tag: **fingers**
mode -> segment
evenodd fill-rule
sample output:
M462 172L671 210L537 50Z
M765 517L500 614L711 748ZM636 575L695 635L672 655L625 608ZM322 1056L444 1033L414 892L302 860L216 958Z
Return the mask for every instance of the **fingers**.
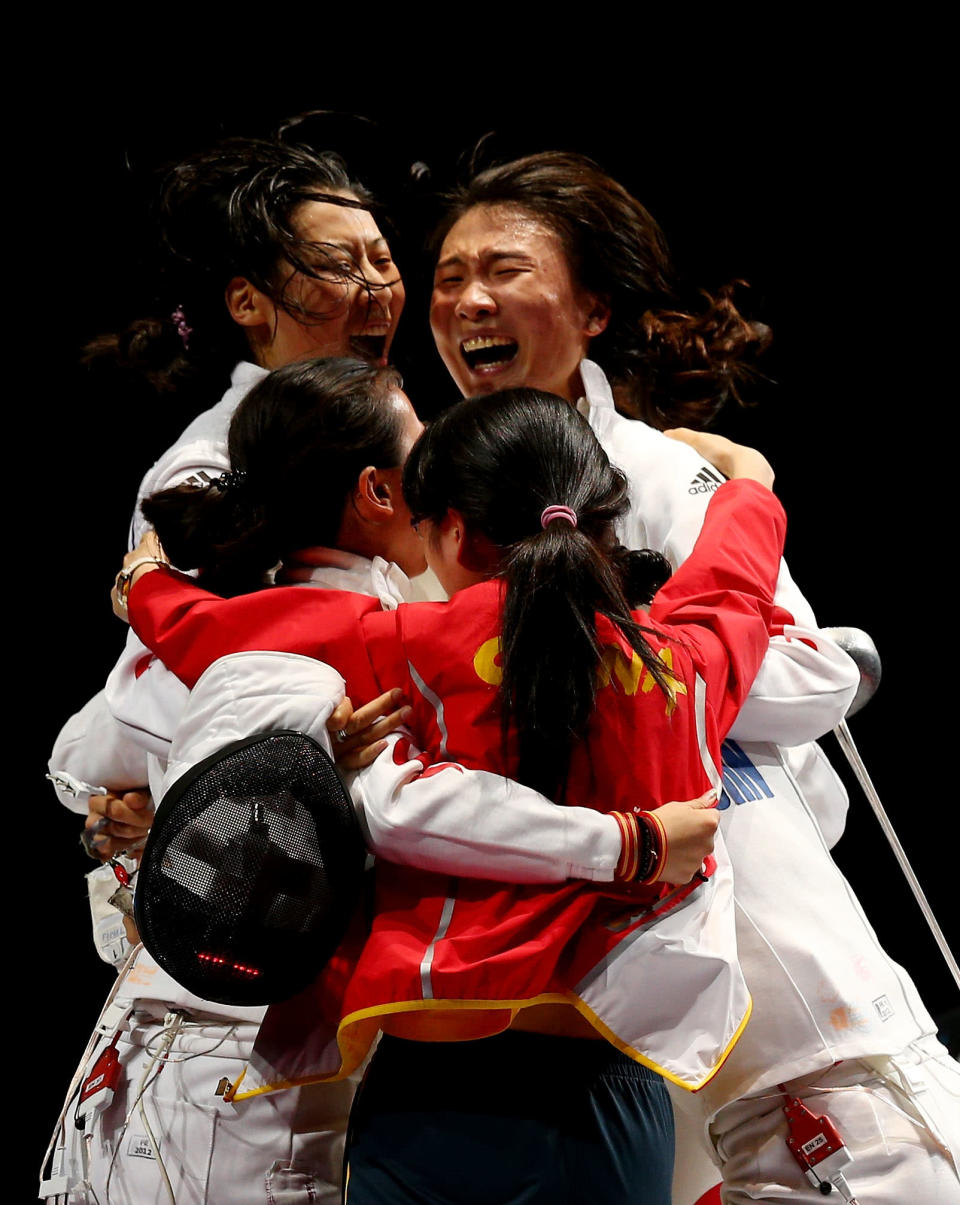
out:
M108 859L126 851L143 846L154 818L151 795L147 789L125 792L122 797L112 793L90 797L88 814L84 823L84 844L93 855L104 859Z
M667 803L656 811L667 835L667 855L661 880L668 883L679 884L688 883L700 868L705 858L713 852L720 814L713 805L714 791L709 791L697 799Z
M698 798L688 801L688 806L695 808L713 808L717 799L717 793L715 789L711 788Z
M341 702L335 709L326 723L326 727L329 732L336 734L340 731L346 732L346 726L350 720L353 714L351 699L346 695Z
M350 714L349 719L344 723L335 722L336 710L326 726L335 733L334 752L337 763L342 769L355 770L370 764L386 746L383 738L399 728L411 717L412 709L407 705L403 705L403 693L398 687L383 694Z
M146 842L146 837L141 834L137 839L131 838L112 837L105 833L101 833L87 842L90 851L94 856L103 860L108 860L122 854L130 854L137 857L137 853Z
M124 556L121 573L118 574L110 594L112 608L116 616L129 624L129 617L127 613L127 593L141 574L157 569L156 563L139 564L128 580L121 578L123 571L145 559L149 562L159 560L168 564L168 559L163 552L162 546L155 532L151 529L146 529L138 545Z
M153 819L150 794L146 791L132 791L124 794L122 798L111 792L105 795L91 796L88 807L88 817L105 817L113 824L127 825L139 829L145 829L151 826Z
M366 743L383 736L399 727L403 721L393 722L391 726L384 726L372 735L371 728L378 723L386 725L387 721L395 721L403 707L397 707L403 701L403 691L395 687L355 711L347 697L332 714L326 725L328 730L334 733L340 746L355 747L359 743ZM367 739L359 741L365 734Z
M353 751L340 754L336 757L336 763L341 770L359 770L371 764L387 746L387 741L379 740L370 745L359 748Z
M666 437L696 447L696 441L699 433L692 429L681 427L669 429L663 432Z
M113 613L120 619L129 625L129 617L127 607L121 603L120 596L115 584L110 591L110 597Z
M149 790L144 789L125 792L122 797L122 802L124 806L134 811L151 811L151 824L152 822L152 797Z
M667 437L690 446L729 478L744 478L757 481L771 489L775 478L773 470L761 453L754 449L734 442L716 434L684 428L676 428L665 432Z
M355 711L348 725L348 732L359 738L367 735L368 741L382 737L395 730L412 714L412 708L404 705L404 698L402 690L396 688L383 694L368 704Z
M96 834L90 838L91 844L99 851L103 850L104 838L114 838L123 841L137 840L145 836L153 822L152 800L148 790L126 792L121 798L114 794L91 796L84 828L90 830L96 828Z
M412 714L412 708L405 705L374 721L345 739L336 739L334 743L334 751L336 763L347 769L357 769L371 762L385 746L384 738L404 725ZM369 749L377 745L376 751L356 764L351 759L351 755ZM355 717L361 713L356 712Z
M159 557L164 555L158 536L152 528L148 528L143 534L137 546L125 554L122 567L126 568L135 561L146 556L155 556Z
M132 835L114 834L110 831L113 827L112 822L105 816L88 815L85 821L83 842L89 853L102 859L108 859L139 843L144 840L144 830L139 829L133 830ZM121 829L125 826L116 826Z

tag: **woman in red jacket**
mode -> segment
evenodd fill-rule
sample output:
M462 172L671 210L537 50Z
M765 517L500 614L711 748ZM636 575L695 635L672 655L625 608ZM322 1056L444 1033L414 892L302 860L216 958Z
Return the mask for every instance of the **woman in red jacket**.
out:
M730 954L729 884L710 858L690 881L662 884L669 852L654 809L663 799L695 796L717 782L718 747L763 657L774 616L771 601L782 537L782 512L767 490L745 482L720 489L700 547L645 613L637 610L636 557L616 546L612 525L627 503L626 487L581 417L561 400L525 390L465 403L440 418L411 456L403 483L432 565L454 597L450 603L404 607L392 615L358 611L325 630L309 629L307 609L293 631L279 591L220 601L158 573L130 591L130 616L140 635L189 680L198 669L198 638L243 629L243 645L318 653L372 692L385 680L406 685L415 708L411 728L426 752L420 761L402 738L383 759L391 764L458 761L468 768L508 772L562 802L614 813L622 841L615 885L514 886L439 876L408 867L381 865L375 926L347 993L339 1038L350 1062L380 1027L391 1035L379 1047L353 1123L348 1201L668 1200L672 1153L670 1112L656 1068L691 1087L707 1078L746 1020L748 1003ZM368 672L343 626L358 622L364 634ZM224 650L204 645L203 660ZM486 1144L497 1157L477 1159Z

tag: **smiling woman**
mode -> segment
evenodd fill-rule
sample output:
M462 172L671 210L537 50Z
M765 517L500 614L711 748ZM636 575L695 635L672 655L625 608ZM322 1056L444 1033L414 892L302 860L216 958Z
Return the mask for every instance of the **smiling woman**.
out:
M430 316L437 347L451 375L465 395L523 384L569 398L576 395L580 364L591 338L604 329L609 313L607 305L574 284L561 246L551 231L533 215L513 206L496 205L470 209L454 226L444 241L436 269Z
M307 434L323 434L317 393L323 393L331 431L325 445L325 486L341 495L326 515L304 510L295 532L314 525L301 544L315 544L315 528L347 550L350 565L383 550L416 573L423 566L419 542L394 502L399 496L399 467L420 425L395 381L358 412L353 388L337 407L330 400L330 378L296 362L319 357L354 356L347 376L364 384L383 373L405 298L402 282L371 209L372 198L336 155L278 139L233 138L179 163L164 177L157 203L163 249L159 315L138 320L124 331L93 341L87 359L106 359L148 379L160 391L221 400L200 413L143 478L131 527L133 544L146 528L140 505L147 496L185 484L205 485L231 467L227 432L239 404L272 370L287 366L286 382L303 404L295 451L303 458L318 450ZM229 1009L209 1001L179 999L179 986L166 979L142 952L126 968L134 982L138 1042L120 1048L128 1085L141 1073L130 1067L164 1041L175 1054L178 1032L154 1022L176 1008L186 1031L202 1021L216 1055L183 1057L196 1079L179 1083L171 1100L150 1092L159 1125L148 1160L111 1147L107 1136L120 1108L88 1128L105 1160L91 1168L80 1159L81 1140L65 1120L77 1102L71 1094L56 1134L76 1175L104 1176L125 1199L154 1199L168 1170L179 1197L195 1180L210 1197L239 1203L298 1188L312 1200L339 1200L339 1155L351 1085L316 1094L294 1092L282 1107L254 1103L241 1114L210 1095L218 1080L235 1076L237 1052L253 1044L263 1009ZM145 671L144 648L132 637L109 679L113 703L137 712L136 725L122 725L102 691L66 723L54 747L50 769L107 788L107 795L57 789L62 804L84 815L102 858L143 842L153 819L147 785L159 785L170 739L187 693L176 680ZM350 437L355 459L370 443L371 410L390 428L367 474L355 487L366 490L340 524ZM102 958L120 967L130 950L117 913L109 908L96 933ZM279 551L252 566L240 555L222 583L237 588L241 576L273 566ZM205 1117L218 1138L189 1126L177 1130L179 1116ZM101 1200L110 1196L105 1181L96 1180ZM207 1161L201 1170L193 1156L202 1148ZM367 547L373 529L382 544Z
M790 1093L819 1113L825 1091L855 1165L847 1174L858 1199L880 1202L959 1200L960 1141L956 1067L936 1038L936 1027L907 974L885 953L828 849L843 831L848 799L816 739L830 730L856 683L855 666L818 626L811 610L783 565L774 600L793 621L772 639L760 672L723 748L725 789L720 824L734 869L739 959L755 1002L750 1024L724 1068L694 1097L686 1096L684 1172L695 1163L691 1146L709 1132L711 1159L723 1167L724 1200L818 1201L824 1185L808 1183L787 1147L783 1097ZM617 527L626 548L653 548L681 568L698 538L707 504L722 482L716 467L654 428L706 425L750 374L749 355L769 341L769 329L738 314L729 287L684 304L660 229L643 206L595 163L577 154L545 152L487 168L455 194L441 231L430 320L439 352L463 394L473 397L506 385L547 384L584 414L610 458L630 479L630 508ZM688 1184L673 1199L685 1205L703 1192ZM703 1187L717 1180L711 1163Z
M650 213L621 186L583 156L547 152L488 169L454 193L433 242L437 255L430 321L441 358L465 395L523 385L548 389L572 401L585 393L578 366L588 353L602 362L615 385L618 407L657 426L698 425L712 417L752 371L745 360L768 343L771 332L763 324L745 320L733 305L730 288L698 296L696 305L685 310L678 302L679 287L663 235Z
M351 353L381 366L387 364L387 353L404 300L403 286L386 242L369 210L358 207L362 199L348 190L336 193L337 200L306 200L294 212L291 225L295 238L285 257L291 270L272 296L258 290L244 276L232 279L226 290L227 307L233 320L244 328L257 362L271 369L299 359Z

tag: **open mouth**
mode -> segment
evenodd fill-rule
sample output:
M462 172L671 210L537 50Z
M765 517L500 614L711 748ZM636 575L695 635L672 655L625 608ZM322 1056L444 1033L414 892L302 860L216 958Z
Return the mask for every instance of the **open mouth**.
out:
M351 336L349 342L351 350L357 357L374 364L378 364L384 360L387 337L387 333L379 334L360 334Z
M460 346L461 353L470 371L481 374L492 372L512 362L520 349L516 340L506 336L494 335L476 337L463 341Z

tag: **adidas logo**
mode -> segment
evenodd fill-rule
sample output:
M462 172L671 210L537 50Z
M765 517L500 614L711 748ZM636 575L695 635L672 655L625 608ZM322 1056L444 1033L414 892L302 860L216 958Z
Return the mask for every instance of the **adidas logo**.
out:
M710 466L706 465L691 482L688 491L691 494L713 493L726 479Z

